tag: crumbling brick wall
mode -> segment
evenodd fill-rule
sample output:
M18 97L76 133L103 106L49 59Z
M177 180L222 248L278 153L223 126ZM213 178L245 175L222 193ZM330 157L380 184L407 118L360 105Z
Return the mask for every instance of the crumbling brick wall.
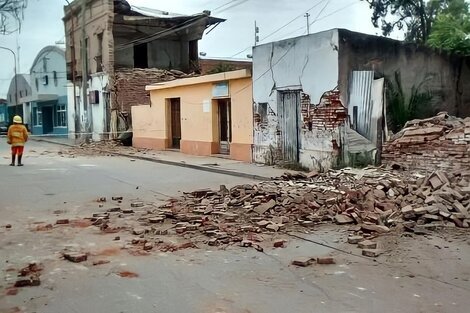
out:
M145 90L145 86L161 82L174 80L179 78L190 77L192 76L176 70L148 69L121 69L115 71L113 90L112 91L114 95L113 108L118 110L122 113L130 113L132 105L146 105L150 104L149 92Z
M466 171L470 170L470 117L464 120L449 116L443 112L435 117L423 120L415 120L408 123L403 130L399 133L390 141L385 144L383 149L382 160L384 164L401 166L413 170L420 170L432 172L438 169L445 170L461 170Z

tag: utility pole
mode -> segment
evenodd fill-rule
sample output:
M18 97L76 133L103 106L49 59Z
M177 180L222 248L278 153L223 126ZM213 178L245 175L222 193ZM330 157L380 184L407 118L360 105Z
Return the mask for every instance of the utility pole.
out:
M92 109L89 105L88 100L88 90L87 86L88 78L88 57L86 41L86 4L87 0L82 0L81 7L82 21L81 25L82 29L81 34L81 46L82 80L82 96L83 106L86 111L87 115L86 132L87 132L86 139L91 134L92 136L93 126L92 113Z
M71 29L71 36L70 40L71 52L71 63L72 79L73 93L74 115L74 122L75 128L74 126L75 132L74 136L77 140L80 136L81 129L80 116L80 106L77 102L76 81L76 60L75 29L75 21L74 8L70 4L69 0L65 0L70 9Z
M310 20L309 22L310 13L307 12L304 16L306 17L307 23L307 35L311 34L310 33Z
M0 46L0 49L6 50L12 53L14 60L14 75L15 93L15 114L18 114L18 93L17 76L17 65L16 67L17 62L17 58L15 53L13 50L6 47L4 47Z
M254 24L255 36L255 41L254 46L256 46L259 42L259 26L258 28L257 23L255 20Z

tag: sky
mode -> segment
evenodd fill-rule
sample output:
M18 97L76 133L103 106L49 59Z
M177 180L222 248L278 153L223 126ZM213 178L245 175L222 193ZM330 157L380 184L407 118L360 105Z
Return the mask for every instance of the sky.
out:
M344 28L370 34L379 34L380 30L374 28L370 22L371 12L366 2L358 0L170 0L127 0L133 5L146 7L188 15L210 10L213 16L228 19L200 40L199 51L206 53L206 57L233 58L244 58L251 53L251 47L254 43L254 22L258 24L260 44L303 35L307 32L307 19L303 16L307 11L310 15L310 32L313 33L334 28ZM16 51L19 45L19 60L18 73L28 73L36 55L44 47L64 40L64 28L62 20L65 0L29 0L28 7L25 12L20 33L14 33L10 35L0 35L0 45ZM0 50L0 98L5 98L14 72L13 56L8 51Z

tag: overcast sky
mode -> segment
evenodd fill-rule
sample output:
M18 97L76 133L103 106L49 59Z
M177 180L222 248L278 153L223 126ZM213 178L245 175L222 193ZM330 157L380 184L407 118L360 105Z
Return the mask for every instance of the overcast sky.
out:
M193 14L208 10L212 10L212 15L228 20L204 37L200 43L200 51L206 53L208 57L230 57L245 58L251 51L251 46L254 42L254 20L259 25L261 44L282 39L306 34L306 18L302 16L310 9L310 22L314 22L310 29L311 33L334 28L345 28L356 31L377 35L379 31L372 26L370 20L371 13L367 4L359 0L170 0L128 0L132 5L143 6L183 14ZM29 0L29 5L25 13L21 34L0 35L0 45L16 50L17 40L20 47L20 64L19 68L21 73L28 73L35 57L42 48L64 39L64 29L62 21L64 0ZM6 51L0 49L0 97L5 98L13 73L13 57ZM272 35L268 36L286 24L291 21L291 23Z

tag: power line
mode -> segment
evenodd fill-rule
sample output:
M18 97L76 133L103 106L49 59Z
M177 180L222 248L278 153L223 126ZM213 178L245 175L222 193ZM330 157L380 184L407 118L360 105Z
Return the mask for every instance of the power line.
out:
M320 16L324 11L330 3L331 1L332 0L328 0L325 4L323 8L320 11L315 18L310 24L311 27L316 21L317 21Z
M219 14L233 8L245 3L250 0L240 0L240 2L234 4L228 7L224 8L221 10L216 13L220 13Z
M354 1L347 5L340 8L322 17L320 17L313 21L310 25L310 26L317 22L327 18L337 13L350 7L359 3L360 2ZM304 29L304 27L300 27L300 28L286 34L285 36L287 37L299 31Z
M217 10L222 8L232 3L239 1L240 0L232 0L220 6L213 9L212 11L217 11Z
M304 17L305 13L302 13L291 20L282 26L272 32L266 36L261 39L261 41L263 41L268 38L277 33L294 22L300 18ZM307 13L315 8L327 0L319 0L310 8L306 11ZM234 57L242 53L251 48L251 46L250 46L231 56L232 57Z

